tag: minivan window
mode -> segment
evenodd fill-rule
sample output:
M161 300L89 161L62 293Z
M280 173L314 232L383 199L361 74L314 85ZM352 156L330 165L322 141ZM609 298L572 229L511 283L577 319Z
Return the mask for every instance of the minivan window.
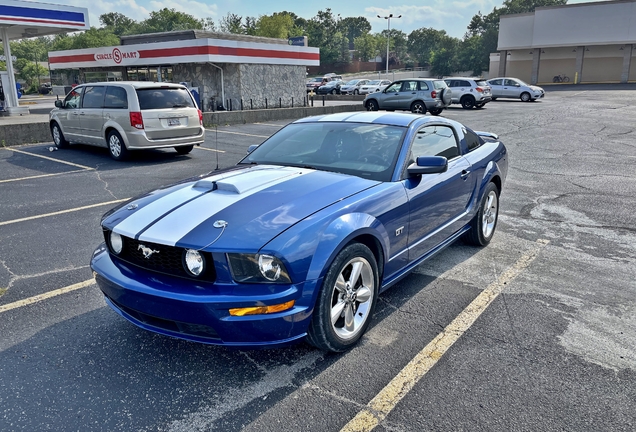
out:
M138 97L141 110L147 110L173 108L190 108L194 107L194 102L186 88L144 88L136 90Z
M78 88L72 89L66 97L64 101L64 108L79 108L82 93L84 89L82 86Z
M82 103L82 108L103 108L105 90L105 86L87 86L85 88L84 95Z
M104 107L111 109L128 109L127 93L125 89L121 87L115 86L108 86L106 90L106 94L104 103Z

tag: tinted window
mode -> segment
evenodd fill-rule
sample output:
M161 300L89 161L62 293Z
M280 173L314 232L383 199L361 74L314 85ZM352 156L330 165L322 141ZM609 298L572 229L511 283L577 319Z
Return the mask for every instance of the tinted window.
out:
M493 85L502 85L502 80L500 79L497 79L489 81L490 84Z
M443 156L450 159L459 155L456 137L451 127L435 125L436 126L426 126L418 130L411 149L413 158L414 159L421 156Z
M110 86L106 88L106 93L104 105L105 108L116 109L128 109L127 95L126 90L123 88L115 86Z
M429 87L426 82L420 81L419 84L419 90L423 91L428 90L429 90Z
M84 95L82 105L83 108L103 108L104 96L105 91L105 87L101 86L94 87L90 86L85 87Z
M72 89L66 97L64 101L64 106L67 108L79 108L81 97L81 95L84 89L83 87L79 87L81 88Z
M146 89L137 89L137 93L141 110L163 109L170 108L185 108L194 107L194 103L187 89L183 88L148 88Z
M474 132L470 130L465 130L464 132L465 136L465 140L469 151L470 151L480 146L482 143L481 139Z
M461 81L460 82L460 86L463 87L471 87L470 82L468 81L463 80Z

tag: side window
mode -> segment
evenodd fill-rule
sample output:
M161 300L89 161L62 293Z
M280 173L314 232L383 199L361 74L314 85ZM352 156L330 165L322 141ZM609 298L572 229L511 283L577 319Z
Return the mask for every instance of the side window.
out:
M452 128L445 126L435 125L422 127L417 133L412 145L411 152L414 159L421 156L443 156L450 160L459 155L459 150L455 134Z
M490 83L488 84L493 85L502 85L502 80L500 79L496 79L488 82Z
M80 104L81 96L84 88L82 87L71 90L64 100L64 106L67 108L71 108L75 109L79 108Z
M104 96L105 91L105 87L101 86L87 86L85 89L82 104L82 108L103 108Z
M515 86L517 83L514 81L509 79L505 79L504 81L504 85L509 86Z
M127 94L125 89L121 87L115 86L109 86L106 88L106 92L104 104L104 108L115 109L128 109Z
M422 81L421 81L417 84L419 84L419 89L420 91L424 91L429 90L429 87L426 82Z
M403 83L402 90L403 91L417 91L417 82L415 81L406 81Z
M399 92L402 85L402 82L396 82L387 87L386 91L387 93L392 92Z
M461 82L460 86L465 87L471 87L470 82L466 81L461 81Z
M477 148L482 144L482 140L472 131L467 129L464 129L464 138L466 142L469 151L471 151Z

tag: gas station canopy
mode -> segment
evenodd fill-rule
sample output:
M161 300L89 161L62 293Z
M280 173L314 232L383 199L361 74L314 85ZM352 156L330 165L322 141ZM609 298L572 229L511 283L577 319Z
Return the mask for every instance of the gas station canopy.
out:
M86 30L90 28L88 17L88 9L83 8L18 0L0 0L0 36L2 40L6 59L8 86L15 89L15 79L10 49L9 40L43 36L66 32ZM19 112L16 91L9 91L5 90L5 106L10 115L12 111Z

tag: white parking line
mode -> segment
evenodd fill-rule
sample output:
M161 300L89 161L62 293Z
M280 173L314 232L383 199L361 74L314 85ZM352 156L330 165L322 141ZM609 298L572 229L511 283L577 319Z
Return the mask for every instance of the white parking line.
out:
M29 152L24 151L8 147L10 148L4 148L4 149L15 152L28 155L45 159L56 162L73 166L84 169L85 170L94 170L94 168L81 165L70 162L57 159L42 155L40 155Z
M46 174L32 176L12 179L0 180L0 183L4 183L18 181L28 180L41 178L48 177L57 176L66 174L82 172L87 171L86 169L82 169L80 170L76 170L58 173Z
M51 291L28 298L4 305L0 307L0 313L4 312L21 307L39 302L43 300L47 299L83 288L87 287L95 283L95 279L91 279L82 282L71 285L66 287Z
M209 151L221 153L225 153L225 151L213 149L208 148L199 146L198 146L194 148L197 149Z
M64 210L59 211L45 214L37 215L23 218L0 222L0 226L8 225L21 222L42 218L83 210L102 206L115 204L123 202L128 200L131 198L123 198L125 199L120 199L101 203L93 204L85 206Z
M259 122L255 123L255 124L268 126L281 128L286 125L281 125L265 123L260 123Z
M495 299L503 292L504 288L532 263L539 253L549 242L548 240L539 240L535 246L527 252L513 265L509 268L494 282L485 289L438 335L427 345L367 404L366 408L361 411L346 425L340 431L347 432L371 431L383 420L438 361L459 338L464 334Z
M260 135L250 134L238 132L234 132L221 130L217 130L208 128L206 128L206 130L212 132L216 132L228 134L240 135L247 136L263 138L268 138L271 136L267 135L268 136Z

